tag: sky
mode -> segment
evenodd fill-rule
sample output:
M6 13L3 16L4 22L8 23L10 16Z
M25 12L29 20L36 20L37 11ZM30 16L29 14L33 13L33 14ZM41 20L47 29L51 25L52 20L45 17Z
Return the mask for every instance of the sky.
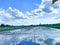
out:
M33 25L40 24L49 24L60 23L60 0L56 1L53 5L52 2L52 0L0 0L0 24L4 24L17 25L30 25L35 24Z

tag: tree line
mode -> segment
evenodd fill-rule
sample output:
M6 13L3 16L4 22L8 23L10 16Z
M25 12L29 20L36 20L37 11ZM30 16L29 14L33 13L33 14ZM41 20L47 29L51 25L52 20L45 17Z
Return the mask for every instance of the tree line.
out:
M5 25L6 24L1 24L0 27L7 27L12 26L7 24Z

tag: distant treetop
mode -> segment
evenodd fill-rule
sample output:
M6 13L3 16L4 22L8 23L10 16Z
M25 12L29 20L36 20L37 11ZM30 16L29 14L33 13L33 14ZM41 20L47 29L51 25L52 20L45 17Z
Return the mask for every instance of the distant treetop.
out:
M57 0L52 0L53 5L56 1L59 1Z
M11 26L7 24L5 25L6 24L1 24L0 26L3 27L8 27Z

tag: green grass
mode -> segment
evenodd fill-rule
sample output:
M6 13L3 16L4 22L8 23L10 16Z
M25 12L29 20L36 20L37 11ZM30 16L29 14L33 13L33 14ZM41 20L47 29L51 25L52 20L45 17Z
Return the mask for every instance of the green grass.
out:
M6 31L13 30L20 29L20 27L0 27L0 31Z
M27 29L29 29L28 30L32 28L30 27L28 28L28 26L12 26L10 27L0 27L0 32L3 31L7 31L19 29Z
M48 27L60 29L60 26L50 26Z
M22 28L27 29L28 29L28 30L32 28L31 26L27 27L29 26L12 26L10 27L0 27L0 32L3 31L7 31L19 29L24 29ZM48 26L51 28L55 28L60 29L60 26L54 26L56 25L52 26Z

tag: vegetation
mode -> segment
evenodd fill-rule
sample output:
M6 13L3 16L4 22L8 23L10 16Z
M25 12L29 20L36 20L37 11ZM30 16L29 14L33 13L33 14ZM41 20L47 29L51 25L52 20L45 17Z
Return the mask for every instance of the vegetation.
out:
M25 25L21 26L14 26L2 24L0 26L0 32L3 31L15 30L18 29L25 29L25 28L29 30L30 28L31 30L32 26L23 26ZM28 27L29 27L29 28L28 29Z
M50 26L51 28L55 28L60 29L60 26Z
M12 27L0 27L0 31L6 31L13 30L20 29L20 27L10 26Z
M0 26L0 31L4 31L13 30L18 29L18 27L13 26L6 24L8 25L2 24Z
M52 0L53 5L56 1L59 1L57 0Z
M48 27L60 29L60 23L56 24L53 24Z
M2 24L1 23L0 27L9 27L11 25L6 24L8 25Z
M0 31L6 31L19 29L25 29L25 28L29 30L30 29L33 27L37 27L42 26L47 27L60 29L60 23L56 24L43 24L35 25L23 26L14 26L1 24L0 27Z
M45 24L40 26L43 26L53 28L55 28L60 29L60 23L56 23L58 24Z
M40 26L45 27L55 28L60 29L60 23L56 23L58 24L45 24L33 25L29 25L35 27L36 27Z

